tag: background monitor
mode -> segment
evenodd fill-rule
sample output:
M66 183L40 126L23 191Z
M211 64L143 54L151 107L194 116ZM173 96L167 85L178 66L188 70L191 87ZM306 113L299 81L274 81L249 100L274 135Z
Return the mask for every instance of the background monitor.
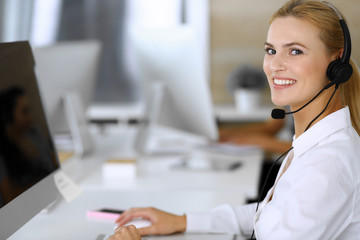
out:
M80 154L90 151L92 144L89 140L90 138L87 132L87 126L86 111L92 102L94 89L97 77L101 51L101 42L94 40L88 40L86 41L79 41L63 42L52 45L34 48L33 51L36 64L36 71L40 88L44 98L44 102L49 121L50 128L54 136L65 135L71 134L76 152Z
M206 66L202 61L201 51L197 47L193 28L186 26L182 26L169 29L139 29L132 32L132 43L134 48L139 75L144 87L147 98L146 102L152 102L151 90L154 83L162 83L163 89L161 104L156 121L158 124L171 127L188 132L203 136L209 140L217 140L217 128L215 118L213 112L213 107Z
M0 89L0 239L6 239L22 226L41 210L57 199L58 194L53 176L59 167L57 156L48 126L34 72L34 61L29 42L15 42L13 43L0 43L0 70L1 74Z

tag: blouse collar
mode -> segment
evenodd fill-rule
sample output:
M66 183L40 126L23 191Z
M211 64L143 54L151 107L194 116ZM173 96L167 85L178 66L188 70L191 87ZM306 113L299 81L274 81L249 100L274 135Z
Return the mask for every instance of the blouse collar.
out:
M293 144L294 150L294 154L295 158L299 157L315 145L332 134L339 130L352 126L351 121L349 108L347 106L335 112L330 114L318 122L297 138L294 137Z

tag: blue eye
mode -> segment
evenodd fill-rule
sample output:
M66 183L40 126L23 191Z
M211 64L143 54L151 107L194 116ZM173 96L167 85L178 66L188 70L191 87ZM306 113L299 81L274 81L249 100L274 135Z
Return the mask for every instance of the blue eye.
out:
M272 55L276 54L276 50L275 50L271 48L266 48L265 51L268 55Z
M293 49L292 51L291 49L291 54L294 55L299 55L303 53L304 52L298 49Z

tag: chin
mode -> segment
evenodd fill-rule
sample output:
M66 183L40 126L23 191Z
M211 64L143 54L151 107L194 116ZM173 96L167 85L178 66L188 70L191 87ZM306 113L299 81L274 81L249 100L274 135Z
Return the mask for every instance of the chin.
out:
M280 98L272 97L272 103L276 106L285 106L289 105L289 103L288 99L284 99Z

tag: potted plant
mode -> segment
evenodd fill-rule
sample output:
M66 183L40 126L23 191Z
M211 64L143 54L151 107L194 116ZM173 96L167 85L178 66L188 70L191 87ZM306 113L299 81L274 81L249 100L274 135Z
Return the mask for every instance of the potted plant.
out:
M238 110L242 112L246 112L253 109L259 108L261 104L261 100L262 90L266 85L267 80L263 70L248 64L242 64L235 68L228 76L226 80L226 87L229 92L234 95L235 104Z

